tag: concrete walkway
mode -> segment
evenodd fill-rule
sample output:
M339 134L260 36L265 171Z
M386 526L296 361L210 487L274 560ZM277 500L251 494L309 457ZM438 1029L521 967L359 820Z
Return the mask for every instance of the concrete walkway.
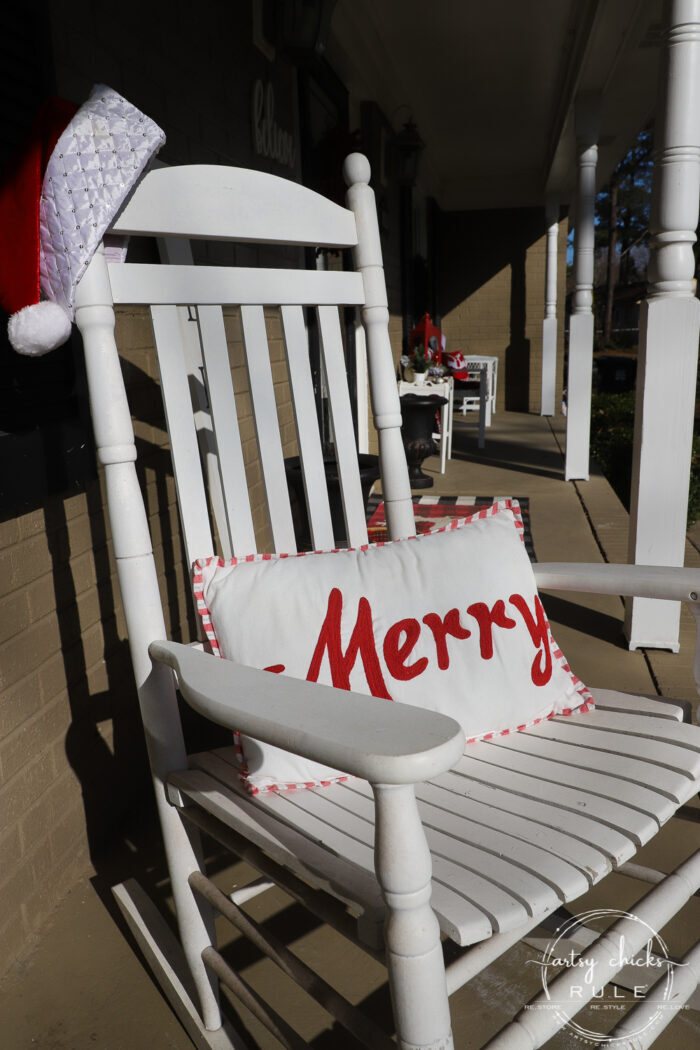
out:
M167 908L167 883L149 805L115 835L114 848L59 907L40 940L0 983L0 1046L5 1050L187 1050L192 1046L147 973L115 913L108 886L128 876L136 877ZM441 477L437 457L423 466L436 480L428 494L529 497L533 544L539 561L625 561L628 515L602 476L594 473L588 483L563 482L563 421L509 413L496 414L483 451L476 448L476 431L457 420L453 459ZM578 675L589 684L693 700L694 629L690 615L683 616L680 654L627 652L622 635L622 603L618 598L570 595L545 595L553 633ZM273 891L249 905L257 920L270 920L278 933L312 964L320 962L327 981L344 972L343 992L354 1001L365 1001L378 1018L386 1012L387 994L381 969L357 950L341 946L331 931L308 921L285 895ZM452 999L457 1048L479 1046L541 988L537 966L527 965L535 951L521 944ZM232 946L234 963L318 1050L342 1050L355 1046L313 1005L309 1006L268 963L237 942ZM699 845L700 825L674 820L643 853L643 860L669 871ZM638 882L615 875L576 904L574 911L601 906L630 908L645 890ZM656 1043L657 1050L691 1050L700 1045L700 1013L685 1012ZM664 932L671 954L682 953L700 926L700 901L694 900L685 919L671 924ZM212 846L211 867L221 888L229 890L249 876L244 864L226 868ZM582 1045L570 1032L546 1045L562 1050ZM247 1018L251 1031L265 1049L279 1045ZM697 547L688 543L687 564L700 565Z

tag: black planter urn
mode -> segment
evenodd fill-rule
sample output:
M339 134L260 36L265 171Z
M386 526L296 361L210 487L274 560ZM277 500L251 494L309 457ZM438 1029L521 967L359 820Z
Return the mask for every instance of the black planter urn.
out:
M432 487L434 482L432 478L422 472L421 467L425 458L436 451L432 435L436 426L435 416L448 400L437 395L419 395L411 393L401 396L402 425L401 432L409 470L409 481L412 489L422 489Z
M285 468L292 510L295 533L298 550L311 550L311 535L300 461L299 457L285 458ZM324 458L324 465L329 497L332 524L336 545L340 547L347 544L346 530L336 458ZM371 487L380 475L378 457L374 455L358 454L363 503L366 509Z

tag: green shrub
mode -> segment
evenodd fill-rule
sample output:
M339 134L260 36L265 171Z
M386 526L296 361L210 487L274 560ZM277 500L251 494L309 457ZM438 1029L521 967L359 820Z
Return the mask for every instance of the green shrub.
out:
M591 453L624 506L629 510L631 483L635 396L633 392L619 394L593 394L591 414ZM692 448L687 527L695 523L700 516L700 438L694 437Z

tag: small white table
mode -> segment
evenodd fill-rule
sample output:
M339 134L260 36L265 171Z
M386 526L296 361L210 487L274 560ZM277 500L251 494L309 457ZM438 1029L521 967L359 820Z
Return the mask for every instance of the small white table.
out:
M441 379L431 377L422 382L410 382L403 380L398 381L399 395L411 394L433 395L446 398L446 403L440 409L440 432L432 437L439 440L440 448L441 474L445 473L447 460L452 454L452 442L454 383L452 377L445 377Z

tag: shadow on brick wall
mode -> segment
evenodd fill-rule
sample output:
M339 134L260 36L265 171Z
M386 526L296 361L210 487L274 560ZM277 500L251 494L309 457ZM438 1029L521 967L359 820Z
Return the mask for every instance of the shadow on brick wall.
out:
M121 825L132 807L151 807L152 789L101 485L95 466L91 434L83 404L71 423L80 439L84 477L74 471L67 480L64 444L56 436L69 434L69 424L59 418L17 432L31 449L31 462L23 463L19 482L12 488L12 471L8 468L7 502L14 498L15 509L4 507L3 520L30 515L35 542L42 517L54 596L53 606L36 614L46 618L48 636L58 635L53 653L37 652L37 665L59 653L62 667L51 684L47 706L65 691L68 707L64 746L67 766L57 776L70 766L80 786L65 803L74 810L79 797L84 811L84 830L78 821L67 824L66 840L56 852L68 862L71 851L86 839L92 864L99 870L103 851L121 841ZM194 611L185 564L185 554L173 505L174 488L169 450L143 439L137 441L137 467L144 490L147 480L150 521L156 525L157 563L168 568L160 574L168 636L185 641L195 637ZM124 369L139 425L152 433L165 430L158 383L131 362ZM204 723L186 709L183 715L188 746L196 750L205 734ZM20 531L15 556L19 563L32 557ZM19 565L31 580L32 565ZM27 753L27 764L37 756Z

